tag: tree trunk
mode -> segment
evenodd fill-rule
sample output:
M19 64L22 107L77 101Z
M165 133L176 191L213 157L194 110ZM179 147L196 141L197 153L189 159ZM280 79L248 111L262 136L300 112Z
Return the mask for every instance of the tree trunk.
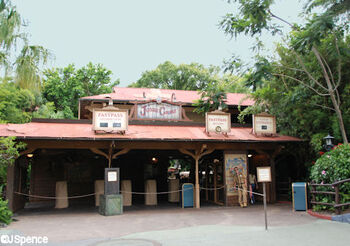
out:
M328 74L321 57L319 51L314 47L313 46L312 50L321 66L326 83L327 84L328 92L330 96L332 103L338 119L338 122L343 140L343 144L348 144L348 141L345 128L339 103L338 104L334 91L338 89L337 88L333 86L331 82ZM341 77L341 74L337 75Z

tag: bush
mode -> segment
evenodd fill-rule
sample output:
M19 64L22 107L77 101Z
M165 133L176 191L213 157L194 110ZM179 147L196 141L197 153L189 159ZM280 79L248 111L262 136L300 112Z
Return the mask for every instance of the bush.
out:
M9 210L8 205L8 201L1 198L0 199L0 222L7 224L9 224L12 220L12 215L13 215L11 211Z
M350 179L350 144L343 145L341 144L334 148L330 151L322 155L311 168L310 178L314 183L323 184L331 184L337 181L346 179ZM340 203L344 203L349 201L350 187L350 182L340 185L339 187L341 195ZM322 195L316 195L316 201L331 203L334 201L334 196ZM314 206L314 210L330 209L330 207L322 206L316 205L318 206ZM318 190L326 191L331 187L319 187Z

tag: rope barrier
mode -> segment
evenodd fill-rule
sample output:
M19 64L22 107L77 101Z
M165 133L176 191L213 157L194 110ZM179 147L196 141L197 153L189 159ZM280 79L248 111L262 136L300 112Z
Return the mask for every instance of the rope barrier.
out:
M241 190L242 191L248 193L250 193L264 197L264 194L255 192L252 192L246 189L242 189L236 186L237 187L233 187L233 189Z
M83 195L66 197L54 197L35 195L27 194L19 192L14 192L15 194L22 195L28 197L46 199L51 199L55 200L64 199L74 199L88 197L93 196L100 193L92 193ZM162 192L137 192L121 191L122 194L127 194L144 195L148 195L146 194L153 195L158 195L175 193L179 193L183 191L189 190L193 190L190 188L186 188L188 189L183 189L179 190ZM214 188L210 188L200 187L201 190L207 190L211 191L218 190L225 188L225 186L220 186L222 187ZM232 187L236 190L240 190L247 193L251 193L246 189L242 189L238 187ZM251 192L253 194L258 195L263 197L265 195L260 193L255 192Z
M222 186L218 188L210 188L200 187L201 190L204 190L213 191L222 189L226 186Z
M163 192L133 192L125 191L121 191L121 193L131 194L142 195L150 194L154 195L154 194L158 195L159 193L159 195L164 194L177 193L187 190L193 190L189 188L183 190L182 189L180 190L171 191Z
M45 196L35 195L27 194L19 192L13 192L16 194L25 196L30 197L36 198L49 199L55 199L53 200L60 199L74 199L87 197L96 195L98 193L93 193L89 194L76 196L66 197L53 197Z

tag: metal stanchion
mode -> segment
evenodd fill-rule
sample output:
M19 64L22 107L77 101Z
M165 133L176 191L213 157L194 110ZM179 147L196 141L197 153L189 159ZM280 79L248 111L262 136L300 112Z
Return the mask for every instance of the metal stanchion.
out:
M265 222L265 228L266 232L268 230L267 219L267 211L266 196L266 184L264 181L263 186L263 200L264 206Z

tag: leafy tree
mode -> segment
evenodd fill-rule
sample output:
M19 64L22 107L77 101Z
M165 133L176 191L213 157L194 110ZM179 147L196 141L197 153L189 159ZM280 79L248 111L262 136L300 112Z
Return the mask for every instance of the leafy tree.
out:
M30 121L31 117L31 112L35 109L36 103L34 94L30 90L26 89L21 89L14 85L14 83L8 82L2 82L0 85L0 122L5 123L24 123Z
M219 74L220 68L214 66L210 66L207 68L203 65L196 63L175 65L169 61L167 61L157 66L157 68L153 70L144 72L141 77L138 81L130 85L129 87L134 87L157 88L166 89L189 90L201 90L207 87L209 84L218 82L220 79Z
M281 33L281 26L277 25L273 20L277 20L284 24L288 24L292 29L291 35L287 36L287 40L284 51L288 50L288 54L293 54L294 60L286 64L281 62L276 59L270 65L266 64L255 71L250 78L252 84L260 81L264 78L264 87L259 94L266 96L265 101L265 106L271 104L271 97L267 91L269 91L270 81L263 77L263 73L270 74L273 66L281 67L281 70L274 68L273 76L283 82L293 80L294 84L288 84L300 89L299 92L304 89L310 90L317 98L316 106L331 110L336 117L340 133L344 143L348 142L343 116L342 104L344 99L341 95L340 89L343 83L344 85L342 68L344 61L344 57L340 46L344 39L344 33L346 33L346 26L342 25L337 25L335 15L315 14L307 17L305 25L301 26L291 23L272 13L271 7L274 2L273 0L263 0L259 1L251 0L235 0L234 2L238 3L240 12L236 15L231 14L227 14L220 24L223 30L228 34L232 36L237 36L241 34L248 35L254 37L258 36L264 31L268 31L274 34ZM306 103L305 99L300 94L299 99L299 103ZM326 1L320 1L316 0L312 3L318 4ZM284 58L284 54L279 52L280 58ZM309 111L301 110L304 114ZM304 95L309 93L304 90ZM279 93L276 90L271 92ZM310 59L313 59L310 65Z
M168 61L166 61L153 70L144 72L138 81L130 85L130 87L136 87L157 88L166 89L189 90L198 90L201 95L200 99L193 104L196 106L195 112L202 114L211 110L216 110L219 106L223 109L227 107L225 103L227 92L246 93L250 91L249 88L245 87L244 82L241 78L228 73L220 74L220 68L215 66L210 66L207 68L203 65L196 63L176 65Z
M15 137L11 137L3 138L5 137L0 137L0 222L7 224L11 222L12 213L8 208L7 203L8 202L3 200L2 195L3 197L2 193L6 183L7 173L7 168L9 165L13 165L15 161L19 156L19 150L24 148L26 144L20 143L15 142Z
M19 150L24 148L26 144L22 143L18 143L15 141L15 137L11 137L3 138L5 137L0 137L0 185L2 185L6 183L6 178L7 176L6 172L7 168L9 165L13 165L15 161L19 156ZM0 195L1 193L1 189L0 189Z
M89 96L107 93L111 92L113 87L119 84L119 80L112 82L110 77L112 73L101 65L100 64L96 65L89 63L84 67L77 69L72 65L62 68L47 70L44 73L44 85L42 91L42 95L47 102L51 102L55 105L50 105L46 104L46 110L54 107L56 113L62 111L64 118L76 118L78 114L78 99L81 97ZM57 115L52 117L61 117Z
M227 108L227 104L225 102L227 98L226 93L222 90L221 90L216 87L212 87L201 93L201 95L200 99L196 102L194 104L196 107L194 111L200 114L204 114L207 112L212 111L217 109L221 109L222 110Z
M0 0L0 63L5 73L5 77L10 76L14 77L14 82L22 88L25 88L35 90L39 90L41 86L41 80L39 74L39 65L45 63L50 55L50 52L41 46L29 45L27 35L21 31L21 27L23 24L20 15L16 10L9 0ZM18 51L17 47L21 47Z
M337 18L344 17L349 18L350 2L349 0L307 0L305 7L304 7L307 13L311 12L314 9L320 7L324 8L325 10L323 14L332 16L333 18Z

